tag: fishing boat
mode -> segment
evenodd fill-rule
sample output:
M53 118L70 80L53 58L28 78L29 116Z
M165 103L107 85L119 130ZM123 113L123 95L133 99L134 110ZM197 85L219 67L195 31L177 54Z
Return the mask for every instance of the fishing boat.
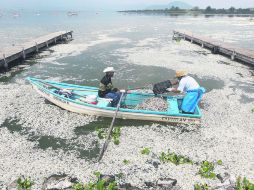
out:
M84 114L100 116L105 117L113 117L115 113L117 108L111 106L111 100L109 99L97 97L98 92L98 88L94 87L77 85L57 82L53 81L45 80L29 77L26 79L31 83L33 87L38 93L49 101L58 106L69 111ZM166 111L155 111L149 110L135 109L135 106L143 102L149 98L155 97L155 95L150 93L127 92L121 102L121 105L117 114L117 118L139 120L154 121L175 123L194 124L200 124L201 117L202 115L198 106L196 106L195 113L191 114L181 113L181 110L178 108L183 98L178 96L160 95L168 103L168 107ZM96 97L95 101L85 101L89 99L88 97ZM67 94L62 92L68 92Z

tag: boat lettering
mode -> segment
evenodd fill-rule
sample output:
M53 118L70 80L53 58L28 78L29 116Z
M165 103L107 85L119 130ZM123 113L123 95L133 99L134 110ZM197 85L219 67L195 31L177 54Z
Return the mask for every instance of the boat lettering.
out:
M189 118L185 118L173 117L162 117L162 121L166 121L177 122L195 122L195 120Z

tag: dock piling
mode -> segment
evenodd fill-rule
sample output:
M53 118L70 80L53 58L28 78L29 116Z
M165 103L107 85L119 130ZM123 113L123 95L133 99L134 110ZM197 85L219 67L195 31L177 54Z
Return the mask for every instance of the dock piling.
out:
M29 56L39 52L40 49L47 48L52 45L57 44L57 42L63 41L67 41L69 35L70 36L72 37L72 31L64 32L66 31L59 31L61 32L57 32L42 36L29 42L18 45L13 46L0 49L0 55L4 55L0 58L0 69L1 71L1 67L6 68L12 67L13 66L19 64L20 60L24 60ZM17 62L14 64L12 63Z
M199 35L193 35L193 33L184 31L184 32L174 30L172 35L178 35L180 39L181 38L183 39L199 45L203 48L209 49L214 54L220 54L230 58L232 60L234 60L253 65L254 67L254 50L245 48L237 47L229 43L225 43L223 37L223 41L219 41L211 38Z
M22 55L23 59L27 58L26 57L26 54L23 46Z
M39 51L37 42L35 42L36 50L37 53Z
M3 54L4 64L4 68L7 69L8 69L8 62L6 60L5 54Z

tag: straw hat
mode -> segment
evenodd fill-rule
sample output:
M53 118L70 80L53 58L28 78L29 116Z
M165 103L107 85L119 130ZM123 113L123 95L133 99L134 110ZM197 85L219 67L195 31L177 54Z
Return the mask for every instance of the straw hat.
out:
M104 73L111 72L115 72L115 71L113 67L108 67L103 70Z
M187 71L183 70L179 70L181 71L176 71L176 73L175 77L182 77L187 75Z

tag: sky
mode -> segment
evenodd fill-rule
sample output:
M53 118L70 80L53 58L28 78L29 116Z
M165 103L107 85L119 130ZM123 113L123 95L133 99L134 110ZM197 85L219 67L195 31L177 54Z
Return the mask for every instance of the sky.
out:
M167 3L171 2L175 0L0 0L0 10L7 9L12 9L47 10L102 10L100 11L107 10L117 10L138 9L144 9L152 5L169 4ZM245 8L254 7L254 0L180 0L194 6L198 6L203 9L209 5L215 8L228 8L232 6L239 8Z

